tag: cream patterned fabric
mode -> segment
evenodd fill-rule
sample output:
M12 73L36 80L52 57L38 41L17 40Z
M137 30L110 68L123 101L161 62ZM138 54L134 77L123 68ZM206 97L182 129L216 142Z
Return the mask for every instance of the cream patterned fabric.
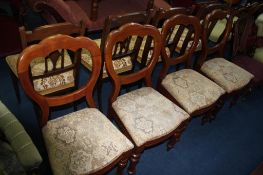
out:
M248 84L250 80L255 76L250 73L242 68L230 62L223 58L215 58L204 62L204 63L201 68L202 73L203 72L210 78L227 91L227 93L231 93L233 91L240 89Z
M132 66L131 57L124 57L122 58L117 60L113 60L113 66L117 73L122 73L128 71L132 69ZM81 58L81 62L87 69L92 70L92 59L90 53L85 49L82 50ZM103 78L109 77L108 76L106 69L105 64L104 62L103 71ZM100 45L101 39L96 39L98 40L94 40L99 47ZM134 47L132 46L130 45L130 47Z
M52 76L45 78L37 79L33 81L34 86L35 90L39 92L40 94L44 95L74 86L74 80L73 71L67 71L69 72L62 73L58 75ZM31 66L31 70L33 75L36 76L41 75L44 73L45 69L45 62L44 58L37 58L32 61ZM17 55L11 55L6 57L6 61L9 66L14 74L18 77L17 70L17 64L19 56L19 54L15 54ZM71 60L67 52L65 50L65 60L64 65L67 66L72 64ZM52 70L52 64L50 60L48 60L48 70ZM58 69L61 65L61 58L60 58L57 63L57 64Z
M162 83L163 87L176 99L189 114L193 113L193 112L204 108L209 106L218 100L220 96L224 94L225 93L224 89L223 89L215 83L210 80L199 73L193 70L189 69L183 69L169 74L163 79Z
M189 118L188 114L172 102L163 96L158 92L152 88L148 87L144 87L125 94L118 97L116 101L111 105L116 112L120 119L127 129L132 138L138 147L147 142L160 138L175 130L182 122Z
M133 145L100 111L94 108L87 108L66 115L57 119L50 120L42 130L49 157L50 163L54 174L57 175L89 174L97 171L105 167L110 164L115 160L123 153L132 149Z

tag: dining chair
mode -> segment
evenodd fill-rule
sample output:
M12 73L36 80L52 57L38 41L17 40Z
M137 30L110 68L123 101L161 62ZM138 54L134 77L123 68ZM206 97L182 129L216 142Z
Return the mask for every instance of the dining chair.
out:
M49 160L53 174L87 174L98 175L103 174L109 171L118 164L117 174L122 175L125 167L130 156L133 145L96 107L92 94L99 75L102 64L100 50L94 41L86 37L79 37L75 38L65 35L56 35L45 39L38 44L30 46L23 51L20 56L18 66L18 77L21 84L28 97L36 103L42 111L39 116L39 121L47 151ZM82 86L76 90L63 95L49 97L41 94L35 90L30 75L30 65L34 59L41 57L45 57L53 53L58 50L65 49L72 51L74 56L71 64L59 69L57 73L71 70L75 72L79 67L81 57L80 52L84 48L89 51L92 56L93 67L90 75ZM74 102L81 99L86 99L87 107L77 111L68 113L54 119L50 118L50 108L61 106Z
M226 59L224 54L226 49L226 44L230 33L232 29L233 16L230 12L219 10L214 10L213 12L207 15L204 22L203 37L203 43L204 47L200 60L199 58L198 68L204 75L208 77L215 82L220 86L227 92L227 96L233 97L230 106L235 104L240 95L249 88L251 80L254 78L254 75L245 70L237 65L231 62ZM209 24L213 23L217 23L216 22L223 19L227 19L227 23L223 33L219 38L216 44L212 44L208 42L208 37L210 34L212 25Z
M124 15L114 16L110 16L106 18L101 36L101 38L95 40L95 41L100 48L101 50L103 62L104 62L105 58L104 57L104 51L107 37L111 31L118 28L123 25L127 23L134 22L142 24L147 24L150 22L153 11L145 12L147 11L141 11L143 12L128 13ZM113 60L114 69L119 73L121 74L131 70L133 68L133 64L136 64L131 61L131 57L127 56L120 59L117 58ZM103 63L102 71L101 71L97 87L97 93L99 104L100 109L102 109L102 93L103 83L106 78L107 80L108 74L106 70L105 63ZM90 70L92 67L92 63L89 54L85 52L85 49L82 53L82 58L81 62L86 68ZM128 50L132 50L135 46L135 41L132 37L127 40L126 45L128 49Z
M54 54L50 57L43 58L39 58L33 62L31 64L32 77L35 77L33 83L34 81L34 88L39 92L44 95L52 94L60 92L73 88L77 85L77 80L72 72L67 72L53 76L52 74L46 74L47 71L51 69L58 69L67 65L71 64L71 59L69 53L63 49ZM57 34L80 35L84 35L85 31L85 27L82 23L80 26L76 26L70 23L57 23L59 24L46 25L38 27L31 31L27 31L23 26L19 28L22 49L24 49L31 44L38 42L46 37L51 36ZM13 54L15 55L10 55L6 57L7 64L10 69L10 73L18 102L20 102L20 98L18 82L17 75L17 69L19 54ZM57 65L53 63L56 62L56 58L60 60Z
M176 104L183 108L191 117L202 115L202 123L209 121L215 118L216 113L222 104L223 96L225 92L222 88L212 81L207 78L196 71L192 69L193 64L192 61L192 57L197 47L200 40L200 36L202 33L201 26L200 22L198 18L193 16L178 14L171 18L166 20L163 26L161 34L162 34L162 42L165 43L170 40L172 41L169 49L172 54L169 54L168 55L164 45L162 48L162 57L164 61L158 80L158 90L164 95ZM184 43L182 43L183 52L176 53L171 51L176 49L177 44L178 46L179 39L183 33L182 31L186 31ZM172 39L170 36L176 26L180 26L181 30L180 29L174 34ZM173 67L180 68L180 70L172 71L171 68Z
M118 125L126 136L134 143L135 147L132 154L130 165L128 169L129 174L134 174L136 171L136 166L139 161L140 156L147 147L151 147L170 139L167 146L167 149L171 149L179 138L188 123L189 115L176 105L152 88L152 73L155 65L159 57L162 43L160 33L155 27L148 25L142 25L134 23L129 23L110 33L106 41L105 50L105 59L107 72L112 81L112 87L111 95L109 99L109 115L114 118ZM138 65L134 70L134 71L124 75L119 75L114 69L112 60L114 56L125 57L130 52L125 52L125 50L118 50L114 49L120 45L124 45L126 40L131 36L135 36L140 40L146 37L150 37L153 41L153 51L152 58L149 64L142 68ZM135 89L127 93L121 95L120 92L122 87L132 84L144 79L145 87ZM135 49L139 49L141 45L137 45Z
M254 80L253 78L252 84L255 86L261 85L263 82L263 63L253 58L257 45L257 40L258 36L257 35L253 30L255 23L254 17L251 14L247 13L240 17L239 20L236 22L235 27L234 38L234 42L231 61L254 75Z

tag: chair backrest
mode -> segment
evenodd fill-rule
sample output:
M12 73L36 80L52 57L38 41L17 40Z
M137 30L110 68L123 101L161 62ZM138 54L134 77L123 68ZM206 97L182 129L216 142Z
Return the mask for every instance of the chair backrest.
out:
M253 52L252 50L256 44L256 33L254 33L255 38L254 42L248 42L249 37L251 36L252 30L254 23L253 17L249 14L243 14L245 15L241 16L235 24L234 27L234 38L233 45L232 58L236 57L238 55L242 54L247 55L252 53L249 52Z
M179 7L176 7L172 8L168 9L170 10L159 9L154 16L151 24L157 27L162 27L164 21L170 18L175 15L180 14L184 14L189 15L191 14L193 9L191 8Z
M23 49L32 44L38 43L40 41L50 36L52 36L58 34L62 34L76 36L80 36L84 35L85 31L85 24L84 26L81 22L80 26L76 26L70 23L64 22L66 23L60 23L41 26L31 31L26 31L24 26L19 28L20 35L22 46ZM41 66L43 70L35 75L32 69L31 77L32 81L39 79L48 77L62 73L68 71L67 65L70 59L67 57L70 56L71 58L71 53L66 51L66 49L62 48L61 50L57 50L53 53L49 53L51 54L47 56L49 57L42 58L41 57L42 61L38 61L39 63L42 62L44 66ZM78 79L74 77L78 76L78 72L77 72L73 74L74 80L74 85L75 87L78 83ZM58 91L64 91L65 88L61 89L56 90ZM50 94L48 93L50 92L45 92L45 94ZM73 64L80 64L77 62Z
M230 7L225 4L219 3L212 3L210 4L205 4L201 6L195 16L199 18L200 20L201 21L205 19L207 15L213 11L214 10L219 9L224 10L228 10L229 8Z
M40 42L39 44L33 45L25 49L20 55L18 66L18 77L26 94L35 102L36 102L41 109L42 112L40 118L40 125L43 126L47 123L50 109L50 107L58 106L66 104L71 103L81 98L86 97L87 102L90 107L94 107L96 106L92 96L93 89L95 85L99 75L101 66L101 57L100 50L95 42L85 37L80 37L74 38L69 36L63 35L58 35L49 37ZM75 63L80 61L80 50L83 48L87 49L90 53L92 57L92 61L93 65L92 72L87 83L78 89L65 95L49 97L50 96L44 96L37 92L33 87L29 71L30 71L30 63L36 58L42 57L46 57L57 50L64 49L70 50L75 53L73 64L69 65L67 70L72 70L79 69Z
M170 43L168 46L169 50L173 49L174 50L177 46L180 41L179 38L181 38L183 34L183 31L186 31L186 35L183 37L185 38L182 45L182 49L185 52L181 52L178 54L173 53L168 55L167 49L165 45L162 46L161 55L162 53L163 62L164 62L162 70L160 74L159 80L163 79L167 73L170 67L173 66L183 63L185 64L187 68L191 68L192 66L192 56L198 45L201 34L202 34L201 29L201 25L199 19L196 17L182 14L178 14L169 19L166 20L163 26L161 34L162 36L162 43ZM181 26L176 31L175 33L175 28L179 27L177 26ZM173 35L170 34L173 33Z
M72 24L67 22L63 23L61 23L46 25L38 27L31 31L27 31L24 26L20 27L19 29L21 40L21 44L23 49L27 47L31 43L36 43L47 37L58 34L72 35L81 36L85 34L85 25L82 23L78 26Z
M179 14L183 14L190 15L192 12L192 8L179 7L175 7L168 10L160 9L159 9L154 16L151 22L152 25L158 28L162 28L164 21L170 18L175 15ZM145 43L144 49L142 55L142 60L141 65L143 66L147 64L148 60L149 52L151 52L152 39L148 38ZM168 43L162 43L165 44L167 46L170 44Z
M226 43L232 30L233 20L233 16L231 12L232 11L224 11L217 9L210 13L206 16L203 26L202 39L202 50L201 57L198 61L198 67L200 67L205 60L209 58L209 56L213 55L216 56L224 57ZM226 24L224 30L218 39L216 43L213 43L209 42L209 37L214 28L215 24L220 20L226 20Z
M103 31L102 32L101 43L100 47L103 54L106 40L108 36L111 31L120 27L125 24L133 22L135 23L144 24L149 24L152 16L153 11L151 9L150 11L146 11L130 13L122 15L114 16L109 16L105 19ZM130 43L125 43L128 44Z
M147 87L152 85L151 79L151 75L155 65L158 59L160 54L161 44L161 36L159 32L155 27L148 25L142 25L135 23L129 23L114 31L110 33L107 39L105 47L105 56L106 68L108 73L112 80L114 85L110 100L110 104L115 101L120 92L122 85L128 85L143 79ZM139 70L135 70L135 71L128 74L123 75L119 75L115 72L112 61L113 57L114 47L120 43L124 43L126 39L132 36L136 36L142 39L146 37L150 37L153 41L153 53L151 56L150 62L144 67L139 67ZM122 50L119 50L121 55Z

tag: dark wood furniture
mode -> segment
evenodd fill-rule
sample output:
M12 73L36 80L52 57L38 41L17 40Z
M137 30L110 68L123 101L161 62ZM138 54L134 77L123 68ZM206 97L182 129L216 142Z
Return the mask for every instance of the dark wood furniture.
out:
M175 143L178 138L178 134L182 132L182 129L188 121L189 115L162 95L152 88L151 75L155 65L159 57L162 42L160 34L158 30L152 26L146 25L145 26L134 23L123 25L120 29L110 33L107 39L105 47L105 61L108 74L112 81L113 85L111 96L109 100L109 109L110 116L114 117L114 118L124 133L134 144L135 148L132 154L131 163L128 170L129 174L134 174L136 170L136 166L139 161L140 156L147 147L151 147L164 141L170 138L169 147L170 149ZM133 53L124 48L116 51L115 49L118 45L125 46L125 43L131 36L136 37L136 42L139 42L146 37L152 38L153 44L153 51L152 58L146 66L142 68L138 66L134 70L134 71L124 75L118 75L114 69L112 61L113 57L118 55L121 57L126 56ZM144 80L145 86L127 93L120 95L121 88L126 85L130 85L140 80ZM137 45L135 50L139 49L141 45Z
M232 106L237 100L239 96L247 90L251 84L250 83L254 76L250 73L238 66L232 63L225 58L225 54L226 44L230 34L232 30L233 16L230 11L214 10L213 12L207 15L204 22L203 35L203 51L200 59L198 65L200 71L205 75L222 87L227 93L227 96L233 97L230 106ZM214 25L218 22L216 21L226 19L227 23L225 28L222 34L218 40L215 44L209 44L208 37L213 29Z
M78 24L80 20L83 20L86 26L89 31L93 31L102 30L104 22L107 17L111 15L122 15L128 13L132 13L138 11L148 11L151 9L157 9L161 8L168 9L171 7L165 0L128 0L124 1L120 0L109 1L105 0L66 0L68 1L60 0L31 0L33 1L32 5L35 10L43 14L45 19L50 23L55 21L53 20L61 18L68 22L70 22L74 24ZM34 4L44 4L50 8L40 8ZM56 17L52 16L55 15ZM53 12L56 11L56 13Z
M151 11L146 12L146 11L139 12L129 13L123 15L115 16L110 16L106 18L101 36L101 38L96 40L96 42L100 47L102 55L103 63L105 59L104 56L104 51L107 37L112 30L117 29L123 25L129 23L133 22L143 24L149 24L150 22L153 11L149 10ZM114 68L117 72L121 74L131 70L136 62L135 58L132 62L132 57L127 56L120 59L117 57L113 57L113 62ZM99 104L100 109L102 109L102 92L103 82L108 76L105 65L104 63L100 75L98 85L97 84L98 90L97 92ZM90 61L89 55L85 54L82 54L82 63L87 69L91 69L92 65ZM136 47L135 42L131 37L125 44L126 44L126 49L131 50L135 47ZM137 57L138 53L134 53L133 56Z
M183 108L191 117L203 115L202 122L209 121L215 118L215 116L222 104L222 98L225 92L222 88L207 78L192 69L193 64L192 61L192 57L198 45L202 31L200 22L198 18L193 16L187 16L182 14L178 14L171 18L166 20L162 29L162 39L163 43L168 43L169 52L167 53L166 44L163 45L162 50L162 56L164 63L159 77L157 86L159 91L176 104ZM185 35L181 44L181 49L179 53L174 52L179 42L182 35ZM181 68L181 69L174 72L169 71L172 67ZM179 29L175 27L179 25ZM186 30L186 33L182 32ZM186 68L183 68L184 64Z
M232 57L232 62L248 71L254 75L253 84L254 86L261 85L263 82L263 64L255 59L253 59L253 55L257 46L257 39L256 32L253 31L255 18L251 15L251 14L247 13L240 17L236 24L235 24L233 48Z
M133 146L131 142L100 112L96 108L95 102L92 96L94 88L98 78L102 64L100 50L96 43L90 39L85 37L79 37L75 38L64 35L57 35L45 39L38 44L32 46L25 49L20 55L18 67L18 76L23 88L26 93L41 109L41 113L39 117L43 135L48 154L51 167L54 174L88 174L97 175L104 174L118 164L117 174L122 175L124 169L131 154L131 150ZM92 54L93 69L86 83L80 88L67 94L61 96L49 97L41 95L34 89L30 75L30 65L33 60L38 57L45 57L59 50L64 49L71 50L75 56L71 65L64 68L74 70L79 69L78 64L81 58L80 50L84 48ZM92 108L87 108L67 114L50 121L50 108L65 105L72 102L85 98L88 106Z
M73 88L77 85L77 79L75 79L76 74L72 72L62 73L55 76L47 72L52 69L55 72L60 71L56 69L64 68L67 65L71 63L71 59L69 53L63 50L59 53L53 54L54 55L44 58L40 58L36 61L31 64L32 76L34 80L34 86L37 90L39 92L44 95L55 93L68 89ZM59 24L48 25L42 26L37 28L32 31L26 31L25 27L20 27L19 30L22 48L24 49L31 44L38 42L46 37L51 36L57 34L80 35L84 35L85 29L85 25L81 24L78 26L68 23L57 23ZM6 61L10 69L10 74L12 78L13 85L15 89L17 99L20 103L20 98L18 85L17 74L17 66L18 62L19 54L11 55L6 57ZM56 65L58 58L59 60L59 65Z

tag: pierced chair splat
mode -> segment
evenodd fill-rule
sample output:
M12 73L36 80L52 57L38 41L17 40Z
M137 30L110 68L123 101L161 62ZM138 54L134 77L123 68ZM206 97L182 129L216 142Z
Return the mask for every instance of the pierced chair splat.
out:
M162 42L159 30L149 25L142 25L134 23L130 23L123 26L118 30L111 32L107 39L105 47L105 59L107 71L112 81L113 85L111 96L109 100L109 109L110 116L112 116L125 134L134 143L135 147L133 152L129 169L128 168L129 174L134 174L136 170L136 166L144 149L160 143L170 138L169 146L172 147L178 139L178 136L186 125L188 121L189 115L184 111L152 88L151 76L155 65L159 57ZM136 36L140 38L150 37L153 42L153 47L152 49L153 53L149 64L142 68L140 66L134 71L124 75L119 75L114 69L112 60L113 58L114 47L119 43L124 41L131 36ZM121 87L135 83L140 80L144 80L146 86L121 95L120 94ZM138 45L136 49L141 48Z
M117 174L122 175L128 160L130 158L133 145L96 107L95 101L92 96L95 85L99 76L102 61L101 58L100 50L94 41L85 37L79 37L75 38L64 35L58 35L44 39L38 44L32 46L25 49L21 54L18 66L18 77L26 93L41 109L41 113L39 117L42 130L43 136L48 154L51 167L54 174L88 174L97 175L106 173L118 164ZM42 95L34 89L30 76L30 64L35 58L48 56L51 53L62 48L74 52L73 64L67 67L74 70L80 68L75 63L80 63L80 50L84 48L89 51L92 57L93 67L90 75L86 83L75 91L59 96L48 97ZM89 107L74 112L68 113L55 119L49 119L50 111L50 107L62 106L76 101L85 98Z

